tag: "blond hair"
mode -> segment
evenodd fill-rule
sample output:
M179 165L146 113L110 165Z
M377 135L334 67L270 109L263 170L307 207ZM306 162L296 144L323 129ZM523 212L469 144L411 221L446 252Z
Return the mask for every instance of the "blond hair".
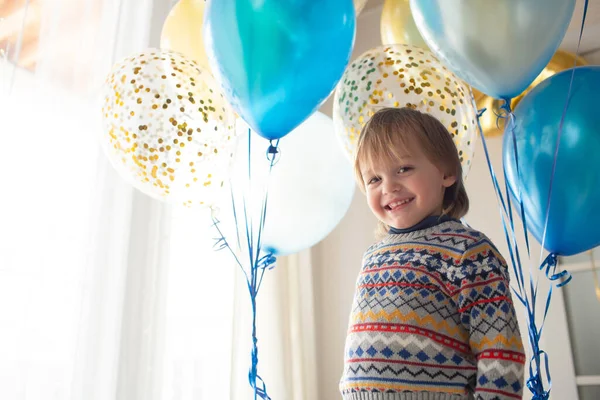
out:
M388 162L400 159L404 149L409 149L411 145L417 145L423 153L440 171L449 176L455 176L456 180L453 185L445 189L442 207L442 214L459 220L468 212L469 202L462 176L462 168L457 149L452 139L451 135L441 122L431 115L409 108L385 108L376 112L364 127L359 137L355 153L354 171L359 186L364 194L366 190L361 165L373 166L375 160ZM390 227L380 221L378 228L378 236L383 236L389 231Z

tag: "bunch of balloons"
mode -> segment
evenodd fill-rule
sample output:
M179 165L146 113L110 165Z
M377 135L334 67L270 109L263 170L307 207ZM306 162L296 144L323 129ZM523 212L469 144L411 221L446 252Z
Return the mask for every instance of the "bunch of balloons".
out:
M518 206L522 204L529 231L550 252L561 255L572 255L600 245L600 231L594 229L597 214L594 209L600 200L598 168L594 161L600 147L595 130L598 116L592 109L595 102L594 92L600 84L597 67L588 66L580 56L558 49L573 15L575 0L552 0L543 3L533 0L511 0L500 2L482 2L474 0L386 0L381 14L381 38L383 45L366 52L351 63L336 91L334 113L336 131L350 156L362 128L378 108L409 106L433 114L445 124L453 135L466 174L472 157L478 130L478 111L488 109L479 118L479 123L486 137L501 134L506 121L511 121L504 136L503 161L511 197Z
M179 0L162 26L161 50L150 50L127 58L115 66L106 81L102 114L104 125L102 140L108 156L120 173L141 191L160 200L210 207L214 226L220 235L215 247L229 250L246 277L254 317L252 332L253 344L249 380L256 398L269 399L265 384L258 374L258 352L256 336L256 298L264 272L274 262L275 256L294 253L317 243L333 229L348 210L354 191L353 176L336 141L331 118L315 112L333 91L347 66L354 43L356 14L364 7L366 0L266 0L258 2L253 0ZM227 209L220 218L235 230L226 236L227 225L219 221L218 212Z
M600 244L600 231L594 228L599 216L595 209L600 202L600 177L595 160L600 144L596 130L598 115L593 109L596 90L600 87L599 67L585 66L564 70L568 62L574 68L578 60L557 51L573 15L575 0L550 0L543 3L532 0L519 1L487 2L452 0L410 0L410 6L417 26L426 43L454 73L479 91L493 98L504 100L509 107L511 98L515 100L514 122L504 136L503 160L510 192L517 204L522 204L529 230L546 249L555 254L569 255L588 250ZM558 69L563 71L544 80ZM546 69L546 76L540 75Z
M337 165L335 154L344 155L336 142L331 120L322 115L311 116L332 92L347 66L354 43L356 16L366 4L366 0L276 1L225 0L210 2L203 0L179 0L164 21L161 37L161 49L152 49L126 58L114 66L106 81L102 114L104 125L102 143L110 160L122 176L143 192L160 200L224 211L230 207L230 192L236 170L247 152L239 142L248 143L248 127L256 138L254 147L264 153L270 145L294 131L292 138L281 142L281 168L274 168L271 198L276 200L278 192L285 193L291 186L288 181L305 190L297 194L298 207L291 211L283 201L271 201L271 214L288 216L267 222L268 232L283 232L277 225L295 228L294 234L268 236L270 252L287 255L313 245L328 234L346 212L353 194L353 182L345 164ZM318 155L320 150L331 156L322 155L323 164L306 162L307 154ZM333 181L343 186L333 195L321 190ZM304 223L316 215L333 223ZM319 199L318 210L311 199Z

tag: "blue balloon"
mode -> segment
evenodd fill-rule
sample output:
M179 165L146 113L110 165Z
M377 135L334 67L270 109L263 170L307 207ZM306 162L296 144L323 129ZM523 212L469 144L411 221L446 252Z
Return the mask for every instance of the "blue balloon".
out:
M548 223L544 248L561 255L573 255L600 246L600 113L598 109L598 94L600 90L600 66L586 66L575 69L571 98L564 120L552 190ZM510 190L514 198L518 201L520 183L522 200L529 230L541 244L544 231L550 182L559 127L568 92L573 69L557 74L542 82L523 98L515 110L516 125L514 129L520 174L517 174L513 137L509 132L504 133L503 158Z
M453 72L470 85L493 98L512 98L522 93L545 67L558 48L565 34L573 13L576 0L410 0L410 6L418 29L429 47Z
M354 43L355 31L355 8L352 0L216 0L210 2L205 17L205 43L212 70L223 87L225 96L240 116L260 135L271 140L285 136L312 114L332 92L348 64Z

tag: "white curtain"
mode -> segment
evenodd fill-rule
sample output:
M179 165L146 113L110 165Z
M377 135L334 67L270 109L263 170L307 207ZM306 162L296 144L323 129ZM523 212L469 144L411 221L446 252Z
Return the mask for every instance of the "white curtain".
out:
M156 0L23 0L22 20L40 24L35 71L13 68L17 47L9 51L9 64L0 63L0 264L0 399L30 400L244 399L251 398L247 380L250 357L248 292L228 254L213 251L209 218L196 211L170 208L133 190L110 167L98 144L99 116L99 90L108 71L116 60L157 44L161 26L170 4ZM259 298L259 327L260 370L272 399L316 399L314 329L309 251L279 260L276 269L267 273ZM13 43L28 44L36 34L21 31Z
M9 61L16 61L22 47L35 52L37 64L34 72L3 64L2 78L11 82L4 86L1 128L0 133L5 154L0 160L4 189L0 201L0 254L8 258L0 270L0 397L8 399L117 399L123 333L126 327L127 279L136 264L130 249L134 230L132 208L136 204L133 190L115 174L101 153L97 142L98 124L97 96L104 77L116 59L147 46L150 24L150 1L31 1L24 2L21 13L23 21L8 55Z
M245 277L225 249L215 253L212 248L216 234L204 224L196 222L209 220L201 213L181 209L174 211L171 241L166 325L164 385L161 399L255 399L248 382L248 373L251 362L251 307ZM295 255L279 258L274 269L266 273L257 300L257 332L259 352L259 374L265 382L269 396L274 400L313 400L318 398L317 387L314 306L313 302L311 257L310 250Z

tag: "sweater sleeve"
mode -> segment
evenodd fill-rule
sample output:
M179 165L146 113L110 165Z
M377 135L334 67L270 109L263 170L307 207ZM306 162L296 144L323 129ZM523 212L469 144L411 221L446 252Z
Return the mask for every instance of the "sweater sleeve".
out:
M461 321L469 335L469 344L477 363L477 374L475 384L475 399L488 400L521 399L523 390L525 356L520 332L512 299L507 264L487 238L470 246L466 251L461 261L460 289L458 302Z

